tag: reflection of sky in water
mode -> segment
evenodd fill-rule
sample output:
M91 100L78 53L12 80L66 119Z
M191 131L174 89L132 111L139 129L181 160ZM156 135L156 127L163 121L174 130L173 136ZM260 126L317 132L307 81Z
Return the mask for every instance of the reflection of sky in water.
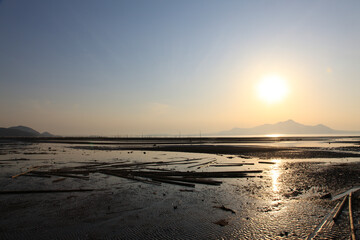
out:
M269 135L265 135L265 137L280 137L283 135L279 134L267 134Z
M246 146L250 145L253 146L262 146L283 147L325 147L323 148L336 147L357 146L359 146L354 143L348 143L349 139L347 138L339 138L335 139L329 140L320 139L297 141L296 140L282 141L264 142L258 141L254 142L250 142L228 143L216 143L216 145L225 145ZM266 135L266 137L273 137L275 138L279 136L277 134L273 134L271 135ZM359 141L360 139L358 138L352 138L351 141ZM346 142L341 142L341 141L345 141Z

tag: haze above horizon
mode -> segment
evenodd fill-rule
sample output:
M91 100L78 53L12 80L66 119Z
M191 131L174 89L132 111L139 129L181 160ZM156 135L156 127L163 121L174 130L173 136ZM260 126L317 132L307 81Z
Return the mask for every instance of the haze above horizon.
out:
M109 135L171 133L191 134L201 132L215 132L238 127L250 128L258 125L292 119L307 125L315 125L321 123L334 129L360 131L360 67L360 29L360 1L350 1L209 1L48 1L2 0L0 6L0 127L26 125L38 130L63 135Z

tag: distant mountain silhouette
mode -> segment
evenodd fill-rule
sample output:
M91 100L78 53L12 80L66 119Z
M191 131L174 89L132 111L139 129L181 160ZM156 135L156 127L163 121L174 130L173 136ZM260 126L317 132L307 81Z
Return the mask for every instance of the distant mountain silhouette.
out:
M34 136L40 135L41 134L37 131L31 128L24 126L18 126L14 127L9 127L8 129L20 130L21 131L26 132Z
M253 135L276 134L330 134L353 133L350 131L345 131L335 130L328 127L322 124L319 124L314 126L304 125L296 122L292 120L287 120L287 121L275 123L276 124L266 124L251 128L234 128L230 130L217 133L215 135Z
M53 135L47 132L41 133L31 128L24 126L17 126L13 127L5 128L0 128L0 137L51 137L55 135Z
M42 137L53 137L54 135L48 132L44 132L40 134Z

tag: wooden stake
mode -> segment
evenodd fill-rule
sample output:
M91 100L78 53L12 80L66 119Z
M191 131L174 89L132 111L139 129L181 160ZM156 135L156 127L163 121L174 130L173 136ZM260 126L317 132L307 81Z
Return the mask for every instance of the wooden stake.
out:
M352 203L351 205L352 199L352 192L350 192L349 197L349 218L350 222L351 238L352 240L356 240L355 233L353 218L352 211Z

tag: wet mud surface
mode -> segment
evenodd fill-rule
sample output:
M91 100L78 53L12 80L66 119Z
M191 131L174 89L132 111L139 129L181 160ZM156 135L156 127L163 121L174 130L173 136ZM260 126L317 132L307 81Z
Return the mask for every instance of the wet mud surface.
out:
M274 147L252 146L229 146L207 145L194 145L190 146L186 145L180 145L176 146L161 146L157 148L155 147L150 150L172 151L181 152L194 152L201 153L224 154L241 154L252 157L265 158L263 159L280 158L294 159L305 158L332 158L355 157L360 157L360 153L346 152L339 152L321 148L292 148ZM355 147L350 149L355 151L360 151L360 147Z
M77 146L73 144L8 142L2 142L0 146L0 187L2 191L74 189L95 189L90 192L82 192L27 194L0 194L0 211L2 215L0 222L0 239L306 239L310 236L314 239L349 239L349 214L347 205L337 221L327 221L319 227L342 199L337 197L342 193L360 186L360 158L356 156L359 147L348 143L330 148L307 146L307 149L298 149L298 157L292 157L293 147L274 146L250 147L258 150L243 152L229 152L229 148L222 153L216 149L210 153L170 150L162 148L156 151L123 149L99 149L104 146ZM99 173L91 173L84 179L57 176L39 177L24 175L13 178L11 177L35 167L45 171L67 167L77 167L89 164L109 163L180 162L187 159L198 159L192 164L161 166L164 171L188 171L203 172L263 170L253 177L215 179L223 182L220 186L213 186L197 184L194 188L164 183L154 185ZM359 238L360 202L359 191L353 195L353 211L356 234ZM326 152L315 156L309 152Z

